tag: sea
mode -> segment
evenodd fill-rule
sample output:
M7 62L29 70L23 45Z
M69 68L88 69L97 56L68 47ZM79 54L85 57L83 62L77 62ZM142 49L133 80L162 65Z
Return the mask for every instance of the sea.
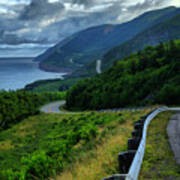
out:
M38 68L38 62L33 61L33 59L31 58L0 58L0 90L15 90L24 88L27 84L29 84L38 80L53 79L62 78L63 80L63 76L66 74L64 73L60 73L46 72Z

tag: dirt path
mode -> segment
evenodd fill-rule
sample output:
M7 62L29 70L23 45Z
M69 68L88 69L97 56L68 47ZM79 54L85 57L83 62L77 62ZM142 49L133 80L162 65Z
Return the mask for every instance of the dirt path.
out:
M177 164L179 164L180 166L180 113L179 113L175 115L174 115L169 122L167 128L167 132L169 137L169 141L171 145L172 151L173 149L174 154Z

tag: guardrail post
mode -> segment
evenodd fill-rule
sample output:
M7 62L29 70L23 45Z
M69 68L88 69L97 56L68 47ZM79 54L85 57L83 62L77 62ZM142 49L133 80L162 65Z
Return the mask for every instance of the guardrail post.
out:
M114 175L115 176L111 176L103 179L101 180L125 180L126 178L126 176L122 177L124 176L119 177Z
M143 128L144 124L142 123L136 123L134 126L135 129L138 130L143 130Z
M128 139L128 150L137 150L139 146L141 139L142 138L136 137L134 138L132 138Z
M138 137L141 138L142 136L142 130L135 130L132 132L132 136L136 138Z
M141 117L141 119L135 123L134 127L135 129L132 133L133 138L129 139L128 142L128 151L123 153L120 153L118 157L119 165L119 169L122 174L118 174L102 179L105 180L137 180L144 155L145 147L146 143L146 139L147 129L148 125L153 118L158 114L163 111L170 110L179 110L180 112L180 108L170 108L164 107L152 111L145 116Z
M120 153L119 152L118 157L119 167L120 173L124 174L128 173L130 167L135 155L136 151L126 151L128 152Z

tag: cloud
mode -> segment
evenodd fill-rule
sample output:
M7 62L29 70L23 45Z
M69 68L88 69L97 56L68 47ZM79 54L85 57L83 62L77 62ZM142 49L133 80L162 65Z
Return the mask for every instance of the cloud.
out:
M29 43L27 44L20 44L15 46L13 45L6 44L0 45L0 56L3 57L31 57L38 56L40 52L41 53L45 52L47 49L48 48L52 47L53 45L54 44L50 44L46 45Z
M62 11L64 10L64 5L57 1L53 2L53 4L50 0L50 2L47 0L32 0L32 2L27 6L26 6L24 10L20 16L20 19L25 20L31 20L43 18L50 18L57 15L58 14Z
M93 26L110 23L113 24L117 23L121 23L132 19L146 11L159 8L165 7L171 5L175 5L180 6L180 0L174 0L171 1L167 0L99 0L0 0L0 47L5 44L10 46L13 45L19 48L17 45L22 44L50 44L54 44L65 38L71 34L80 30ZM1 54L1 48L0 50L0 56Z

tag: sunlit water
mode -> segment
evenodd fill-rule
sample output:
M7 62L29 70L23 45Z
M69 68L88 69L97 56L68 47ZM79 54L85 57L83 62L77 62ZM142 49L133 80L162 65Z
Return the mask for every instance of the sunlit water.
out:
M43 71L38 68L38 63L36 62L34 62L30 59L0 59L0 89L10 90L15 90L23 88L28 84L38 80L49 79L62 78L64 74L65 73L55 73L47 72Z

